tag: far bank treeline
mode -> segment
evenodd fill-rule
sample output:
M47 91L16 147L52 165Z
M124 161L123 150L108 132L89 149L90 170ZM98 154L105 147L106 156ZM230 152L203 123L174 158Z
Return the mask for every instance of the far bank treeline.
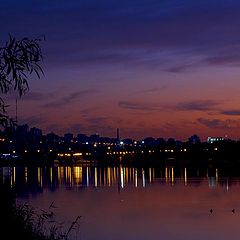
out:
M187 163L190 164L240 164L240 141L235 141L230 139L218 138L210 138L202 143L197 135L191 136L188 141L182 142L171 138L166 140L162 138L154 138L150 137L137 141L130 139L125 139L102 137L96 134L89 136L82 134L75 135L68 133L63 136L59 136L53 133L42 135L42 131L37 128L33 128L29 129L28 125L24 125L13 128L8 128L0 132L0 152L1 156L0 163L36 164L71 163L77 163L112 164L125 163L138 165L145 164Z

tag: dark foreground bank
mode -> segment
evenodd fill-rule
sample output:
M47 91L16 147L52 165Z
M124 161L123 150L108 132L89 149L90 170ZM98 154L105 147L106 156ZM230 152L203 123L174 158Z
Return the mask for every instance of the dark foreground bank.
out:
M63 231L63 226L58 223L54 220L54 207L52 203L47 210L38 210L34 208L27 204L16 204L16 195L14 191L10 186L10 183L0 183L0 210L1 214L0 221L0 239L3 240L21 239L28 240L65 240L69 239L70 233L76 228L79 223L80 216L74 221L73 221L71 226L64 230Z

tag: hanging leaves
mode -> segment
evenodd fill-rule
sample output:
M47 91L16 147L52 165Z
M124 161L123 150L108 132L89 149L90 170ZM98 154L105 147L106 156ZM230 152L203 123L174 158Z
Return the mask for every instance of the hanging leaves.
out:
M4 47L0 47L0 95L5 94L12 90L16 91L20 97L29 89L28 81L31 75L35 74L39 79L44 73L40 65L43 59L42 52L39 43L42 39L30 39L25 37L20 40L18 40L10 35L9 34L9 39L6 43ZM9 118L6 112L6 107L2 98L0 100L0 126L7 125L4 123L7 123Z

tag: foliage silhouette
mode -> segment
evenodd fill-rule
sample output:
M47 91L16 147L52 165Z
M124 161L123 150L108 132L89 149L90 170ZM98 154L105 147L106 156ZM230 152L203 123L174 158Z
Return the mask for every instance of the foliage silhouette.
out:
M79 216L72 222L68 228L67 227L66 223L60 223L55 220L55 215L54 211L55 207L52 203L47 210L38 209L33 207L26 203L24 204L16 204L15 197L14 193L10 186L10 183L0 183L0 192L1 196L0 201L0 208L1 216L0 221L1 239L6 239L10 240L13 239L36 240L69 240L73 233L79 234L78 233L80 226L80 222L81 216Z
M9 40L4 44L6 45L0 48L0 126L6 127L9 126L13 126L15 123L13 119L9 117L6 110L7 106L2 96L13 91L17 92L18 96L21 97L25 92L29 90L28 80L32 74L35 74L39 79L44 73L40 64L43 59L42 51L39 42L45 39L35 39L23 38L19 40L9 35Z

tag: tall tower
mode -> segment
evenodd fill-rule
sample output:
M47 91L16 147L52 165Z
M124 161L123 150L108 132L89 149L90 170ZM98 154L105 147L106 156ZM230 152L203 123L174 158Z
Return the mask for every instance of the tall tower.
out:
M118 129L117 127L117 132L116 133L117 135L116 136L118 142L120 139L119 127Z

